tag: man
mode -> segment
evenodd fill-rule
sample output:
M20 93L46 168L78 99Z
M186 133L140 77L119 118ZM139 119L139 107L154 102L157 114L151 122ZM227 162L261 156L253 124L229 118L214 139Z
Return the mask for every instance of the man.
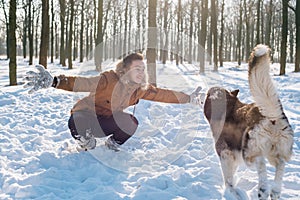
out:
M133 53L124 58L121 62L118 63L115 70L106 71L95 77L74 77L61 75L53 78L40 64L36 66L40 73L32 72L28 72L26 79L30 82L25 86L34 86L29 92L33 92L43 88L54 87L54 88L77 92L90 92L90 95L77 102L72 109L68 125L72 135L82 149L87 150L94 149L96 145L95 137L98 138L110 136L104 144L109 148L118 152L119 146L126 142L135 132L138 126L138 120L131 114L124 112L124 109L137 104L140 98L141 99L167 103L192 103L198 105L203 103L204 93L199 93L201 89L200 87L190 95L184 93L171 90L158 88L148 83L148 78L143 60L143 56L138 53Z

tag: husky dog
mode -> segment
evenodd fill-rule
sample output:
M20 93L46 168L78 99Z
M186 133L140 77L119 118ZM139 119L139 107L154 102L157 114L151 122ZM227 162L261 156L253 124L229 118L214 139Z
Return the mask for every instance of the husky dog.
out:
M268 199L269 195L273 199L279 199L281 191L282 180L284 173L285 162L289 161L292 155L293 137L294 133L283 110L280 100L275 87L269 74L270 62L270 49L264 45L257 45L253 50L250 56L248 74L250 90L255 103L249 104L242 103L237 97L239 90L232 91L228 91L223 88L217 87L210 88L207 94L204 107L204 113L210 125L215 142L215 148L220 160L224 180L226 188L234 192L236 196L239 196L234 184L234 174L243 159L248 166L256 166L259 180L258 187L258 199ZM276 168L274 183L269 189L268 185L267 174L265 159Z

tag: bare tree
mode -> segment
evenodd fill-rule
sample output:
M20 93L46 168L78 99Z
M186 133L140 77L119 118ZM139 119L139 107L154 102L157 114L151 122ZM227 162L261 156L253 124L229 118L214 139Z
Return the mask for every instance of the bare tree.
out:
M149 76L149 82L152 84L156 85L156 51L155 46L157 38L156 27L156 12L157 0L149 0L148 3L148 45L146 53L147 61L147 69Z
M123 53L125 54L127 53L127 49L128 43L127 45L128 29L128 14L129 0L126 0L125 5L125 12L124 10L125 14L124 12L125 17L124 22L124 40L123 49Z
M192 52L193 44L192 46L193 40L193 32L194 16L195 4L195 0L192 0L190 7L190 20L189 35L189 50L188 61L191 65L192 61Z
M287 55L287 62L294 62L294 58L295 54L294 50L295 38L294 33L295 33L294 29L295 31L295 18L292 18L292 14L295 14L293 13L288 13L289 16L288 17L289 22L288 25L288 36L289 34L288 39L289 37L288 45L286 46L289 46L289 55Z
M239 3L239 24L238 28L237 43L237 55L238 63L239 67L241 65L242 55L241 49L242 43L242 37L243 21L243 10L242 1L240 0Z
M113 6L113 20L112 18L114 26L113 27L113 42L112 40L113 45L111 46L113 46L112 51L112 57L114 61L116 59L117 49L117 43L116 39L117 31L117 25L118 21L117 18L118 16L117 11L116 0L114 0L113 3L116 6ZM138 5L138 9L137 20L138 20L137 24L139 25L139 16L140 18L139 12L140 10ZM139 1L137 0L137 4ZM136 39L138 38L137 36ZM136 43L138 43L137 41Z
M1 2L3 9L4 16L5 20L6 32L6 43L7 49L6 47L7 54L7 58L9 58L9 45L10 47L9 43L10 39L9 38L10 34L9 33L9 16L7 16L7 13L5 7L5 1L3 0L1 0Z
M250 23L251 17L250 15L251 9L253 3L252 1L249 7L249 2L247 0L244 0L244 13L245 29L245 54L247 59L250 54L251 49L250 45L251 37L251 21ZM248 2L248 4L246 3Z
M135 44L136 42L136 48L140 53L142 50L141 37L141 9L142 8L140 0L136 0L137 8L137 13L136 17L137 25L137 29L139 33L136 37L135 40L136 38ZM114 10L114 16L113 18L115 22L116 20L115 21L116 16L115 16L116 14ZM112 35L115 35L116 31L116 26L114 26L114 34Z
M199 52L200 71L200 73L204 73L205 67L205 49L206 45L207 29L208 12L208 0L203 0L201 3L201 14L202 12L201 19L201 29L199 32L198 39L199 37L199 43L201 46Z
M169 37L168 32L169 34L168 27L168 15L169 5L168 0L164 0L164 11L165 9L163 20L164 18L163 26L163 30L165 37L165 38L162 54L163 54L162 57L162 63L165 64L166 64L166 62L168 55L168 49Z
M66 57L65 50L65 17L66 1L64 0L59 0L60 8L60 63L62 66L66 66L66 62L65 61Z
M71 22L71 6L69 7L71 0L42 0L51 4L50 14L52 20L48 22L48 31L42 33L40 23L45 24L44 15L44 6L40 7L44 3L39 3L32 0L20 0L24 9L17 18L18 24L22 24L17 30L23 41L22 49L24 57L29 46L29 64L33 63L34 52L36 57L43 52L44 58L43 64L47 66L47 56L51 55L51 62L54 62L54 48L56 58L60 58L61 65L66 66L66 53L72 48L72 58L67 61L75 60L78 56L81 63L85 56L90 58L95 55L95 64L100 71L102 59L113 58L126 54L135 45L137 51L147 50L147 19L149 28L157 26L162 31L160 36L152 31L149 39L155 38L156 45L149 43L147 54L147 59L151 51L155 52L151 56L161 59L163 64L169 59L176 59L176 64L182 63L184 57L190 64L197 54L200 65L200 72L204 72L205 64L205 53L212 55L209 59L214 61L215 69L223 64L223 60L236 60L239 64L247 59L251 49L257 42L265 42L274 50L273 59L275 63L284 58L284 49L282 45L285 40L284 31L281 27L283 13L278 11L282 9L283 1L267 0L269 1L258 0L252 1L240 0L232 6L224 0L219 1L213 0L191 0L187 1L179 0L175 1L165 0L155 1L159 6L159 10L155 7L154 11L149 12L153 6L152 1L146 0L128 0L124 1L116 0L111 1L95 0L82 0L78 3L74 0L74 6L80 6L77 18L74 10L74 22ZM285 0L293 5L288 12L289 24L288 29L289 39L285 45L288 49L288 61L295 60L295 72L300 71L300 11L300 0ZM1 0L0 4L3 9L3 18L2 25L6 25L9 31L8 8L5 0ZM107 51L99 50L94 54L89 54L96 45L105 48L114 46ZM58 16L55 12L55 2L59 2L60 20L55 21ZM41 41L48 33L50 41L41 45ZM7 32L7 54L9 57L10 40ZM138 35L132 32L133 28L145 30ZM193 45L193 39L198 39L199 47ZM173 33L167 32L170 28L177 29ZM159 53L156 44L161 48ZM293 10L296 16L294 22ZM228 5L234 10L229 10ZM227 17L230 11L231 16ZM155 36L160 37L159 41Z
M92 50L94 42L93 41L93 27L92 29L93 22L95 18L95 13L85 12L86 19L85 21L86 25L85 30L85 55L88 60L92 58L92 54L90 53ZM90 1L86 3L86 10L92 10L91 7L92 7L93 2ZM93 11L95 11L94 9Z
M100 0L98 2L98 12L97 29L97 35L95 43L96 47L95 52L95 59L96 69L99 71L103 70L102 69L101 65L103 57L103 36L104 38L103 29L103 2L104 1Z
M177 30L176 47L176 65L179 65L179 61L180 57L179 55L181 51L180 46L181 40L180 36L182 31L182 26L183 22L182 15L182 7L181 0L178 0L177 17Z
M47 60L49 41L49 0L42 0L42 25L41 36L40 49L39 60L39 64L42 64L46 69L47 67Z
M256 44L259 44L261 42L260 35L261 35L260 31L261 11L261 1L263 0L258 0L257 3L257 19L256 23L257 21L256 28Z
M51 33L50 38L50 62L53 63L54 61L54 44L55 46L54 38L55 40L54 35L54 27L55 29L54 24L55 19L54 6L54 0L51 0L51 20L50 35Z
M300 0L297 0L296 3L296 7L295 11L296 17L296 48L295 65L295 72L300 72Z
M28 32L29 48L29 65L32 65L33 63L34 46L34 41L33 34L34 36L33 29L34 31L33 26L33 25L32 21L33 23L32 12L32 0L29 0L28 3Z
M214 67L214 71L218 71L218 38L217 23L218 19L217 18L217 14L216 5L218 5L218 1L214 0L211 0L211 32L213 36L213 53Z
M106 34L106 38L108 37L106 33L106 30L107 26L109 19L108 21L109 16L109 12L111 9L112 1L108 1L108 3L106 9L105 16L103 20L103 26L102 31L103 39L104 41L104 37ZM104 52L107 57L108 52L106 51L104 51ZM130 37L128 39L130 42ZM131 20L129 23L131 24ZM107 44L107 42L104 43ZM106 56L105 59L107 58Z
M281 42L280 60L280 71L279 75L284 75L285 73L286 64L286 60L287 52L286 54L287 44L288 26L288 1L286 0L282 0L282 30L281 35L282 33Z
M9 73L10 85L17 85L17 71L16 52L16 9L17 11L16 7L17 5L16 0L10 0L9 6L10 4L9 11L9 42L10 46L9 51L9 59L10 57L9 64Z
M269 1L268 10L267 20L266 27L266 37L265 41L267 42L265 42L269 47L270 45L271 31L271 27L273 15L273 0L271 0Z
M223 56L224 40L224 25L225 27L224 22L224 10L225 4L224 0L222 0L221 11L221 25L220 38L219 53L219 58L220 66L223 66L223 62L224 54Z
M22 38L23 58L25 59L27 56L27 37L28 21L27 15L28 11L28 6L27 2L22 1L23 5L22 5L24 10L24 14L25 16L23 21Z
M36 9L38 10L34 10L33 15L33 19L37 19L35 21L36 26L35 27L34 25L35 32L34 30L35 35L34 40L35 38L34 44L35 42L35 57L38 58L39 51L38 46L39 48L38 42L39 42L38 38L39 34L38 33L38 29L39 27L37 25L39 24L40 18L40 9Z
M84 13L85 9L84 10L85 0L82 0L81 5L81 12L80 14L81 18L80 29L80 48L79 46L80 55L79 62L83 62L83 58L84 56L83 52L84 44L84 20L85 22L84 15L85 17Z
M68 46L67 50L68 54L67 52L68 58L68 68L71 69L73 68L72 57L72 50L73 34L73 28L74 12L74 0L71 0L69 1L70 5L70 9L69 28L68 43L67 48Z

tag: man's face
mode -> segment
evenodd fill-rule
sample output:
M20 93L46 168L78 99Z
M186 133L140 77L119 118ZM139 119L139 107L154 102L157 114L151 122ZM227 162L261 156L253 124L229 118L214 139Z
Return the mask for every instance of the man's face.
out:
M141 60L135 60L133 61L132 62L132 63L130 67L130 69L128 73L129 73L129 77L130 81L131 81L138 84L142 83L145 77L145 63Z

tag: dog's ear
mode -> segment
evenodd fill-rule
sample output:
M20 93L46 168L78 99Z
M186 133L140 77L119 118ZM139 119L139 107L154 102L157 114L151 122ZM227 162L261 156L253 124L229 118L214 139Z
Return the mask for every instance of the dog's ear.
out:
M239 89L232 91L231 90L231 94L235 96L236 98L237 94L238 96L239 90Z

